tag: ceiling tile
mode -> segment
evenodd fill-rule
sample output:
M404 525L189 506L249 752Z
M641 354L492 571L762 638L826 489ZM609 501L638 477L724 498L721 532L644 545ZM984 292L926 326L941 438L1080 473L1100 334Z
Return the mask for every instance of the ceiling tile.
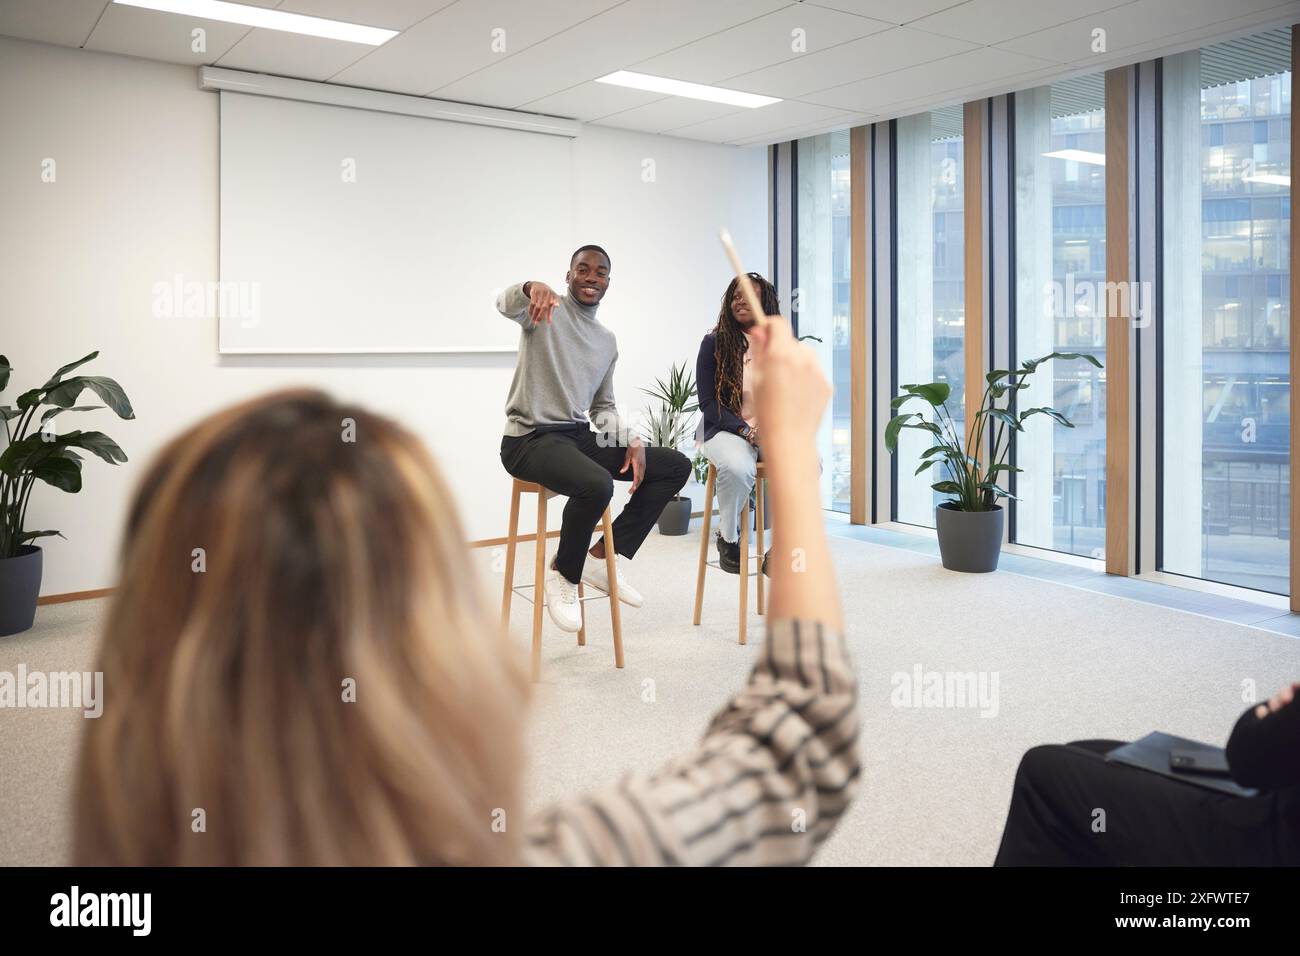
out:
M749 112L746 108L673 96L643 106L604 117L599 120L599 125L657 133L721 117L738 112Z
M109 0L1 0L0 5L0 34L14 37L67 46L81 46L86 40Z
M967 0L806 0L810 4L881 20L897 25L902 25L942 10L959 6Z
M1220 0L1138 0L1132 3L1078 19L998 44L1000 49L1036 56L1060 63L1075 63L1095 56L1093 30L1105 29L1106 53L1114 53L1164 39L1170 32L1171 24L1176 24L1183 31L1221 22L1258 10L1264 10L1277 6L1276 0L1232 0L1231 4Z
M532 112L589 121L655 102L664 98L663 94L592 82L588 82L556 94L538 99L525 104L522 108Z
M910 26L916 29L987 45L1044 29L1134 2L1134 0L971 0L957 7L913 21Z
M1300 19L1300 0L806 0L335 0L241 0L255 5L399 30L401 35L376 48L133 8L101 0L0 0L0 35L186 64L218 63L228 67L565 116L606 126L733 143L758 143L928 109L1194 47L1239 33ZM778 97L787 101L754 111L600 84L594 78L617 69L630 69ZM806 30L807 52L791 50L791 30ZM1106 29L1107 52L1093 54L1093 29ZM193 52L191 30L205 28L207 51ZM493 30L504 30L505 51L493 51Z
M456 0L364 0L363 4L355 0L284 0L277 8L285 11L400 31L407 29L426 17L447 6Z
M633 67L636 71L701 83L712 84L737 73L739 69L762 67L800 58L858 38L891 28L889 23L804 4L796 4L686 45L666 54L638 63ZM795 30L802 30L803 50L795 52Z
M958 106L973 99L1032 88L1054 80L1062 72L1058 64L1002 78L983 84L959 87L943 93L882 103L876 110L877 115L884 120L950 106Z
M462 0L436 12L332 78L335 82L420 95L424 95L514 55L612 7L618 0ZM494 36L493 31L500 29L505 33Z
M229 68L268 73L318 81L325 80L379 48L371 46L266 29L254 29L247 33L219 59L218 65ZM284 11L394 30L403 30L451 4L456 0L370 0L360 5L354 0L284 0L276 8Z
M825 120L765 133L758 136L727 141L736 146L765 145L859 126L874 122L881 117L873 114L843 112L835 114L829 121Z
M754 109L747 109L718 118L669 130L670 135L726 142L760 136L768 132L821 122L832 122L846 111L818 105L790 100Z
M363 56L374 48L369 45L265 29L254 29L246 34L217 61L217 65L228 68L280 75L315 81L323 81Z
M809 101L849 110L879 112L883 105L974 87L1001 79L1042 69L1050 64L1036 58L988 47L981 47L934 63L909 67L884 75L809 94L805 98Z
M931 62L976 48L975 44L902 28L896 28L843 44L821 52L811 52L788 62L756 71L726 78L724 84L751 92L787 98L798 98L810 93L918 64Z
M1133 62L1135 58L1143 55L1164 56L1227 39L1232 36L1296 22L1300 17L1300 2L1290 2L1280 6L1254 12L1225 21L1163 36L1156 40L1101 55L1092 54L1072 64L1071 67L1094 70Z
M196 65L213 64L251 29L247 26L110 3L85 44L85 48L178 63ZM205 52L194 52L192 32L196 27L205 30ZM273 8L278 0L252 0L251 5Z
M786 0L711 0L707 4L691 0L628 0L554 37L530 47L465 78L434 91L438 98L509 108L519 106L647 59L786 5Z

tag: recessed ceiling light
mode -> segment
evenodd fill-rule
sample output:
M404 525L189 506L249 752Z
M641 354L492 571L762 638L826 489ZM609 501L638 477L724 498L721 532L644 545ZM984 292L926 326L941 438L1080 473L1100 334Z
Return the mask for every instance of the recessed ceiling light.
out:
M1246 182L1275 185L1288 187L1292 184L1289 176L1276 174L1254 174L1241 177Z
M396 31L276 10L217 0L113 0L119 4L280 31L377 46L397 35Z
M1080 163L1105 166L1105 154L1076 149L1063 149L1042 153L1044 157L1075 161Z
M694 99L702 100L749 108L756 108L782 101L777 98L646 74L620 70L597 79L597 82Z

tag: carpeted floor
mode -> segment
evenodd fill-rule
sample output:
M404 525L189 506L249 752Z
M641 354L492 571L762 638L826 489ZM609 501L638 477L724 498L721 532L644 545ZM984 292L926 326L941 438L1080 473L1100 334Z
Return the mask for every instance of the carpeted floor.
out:
M1032 744L1093 737L1131 739L1155 728L1221 745L1243 708L1250 681L1263 697L1300 675L1300 640L1004 572L987 575L953 575L926 554L835 538L832 542L844 596L848 634L861 680L863 778L857 801L815 861L821 865L988 865L996 850L1018 758ZM539 804L615 779L628 769L648 770L693 744L713 713L742 682L762 645L762 619L751 613L749 645L736 644L737 579L709 570L702 626L690 624L698 540L695 531L683 539L652 535L627 573L648 599L643 609L624 609L625 670L614 669L606 604L590 602L587 647L547 623L542 678L534 699L530 796ZM67 863L70 844L67 808L81 716L70 710L0 710L0 863L42 865ZM91 670L105 601L44 606L32 631L0 640L0 670ZM897 707L893 675L922 671L975 672L997 689L996 713L986 717L975 707ZM530 624L530 605L516 598L512 623L523 653ZM490 549L475 552L487 585L499 596L501 583ZM531 574L529 544L520 555L520 583Z

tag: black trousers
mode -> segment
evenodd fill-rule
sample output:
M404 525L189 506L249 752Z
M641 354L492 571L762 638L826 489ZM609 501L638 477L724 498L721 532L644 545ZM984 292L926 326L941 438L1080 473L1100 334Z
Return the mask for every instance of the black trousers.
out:
M1008 816L995 866L1095 865L1100 866L1218 866L1295 864L1300 861L1300 795L1293 790L1266 792L1250 799L1222 794L1143 770L1105 762L1103 755L1123 742L1094 740L1032 748L1025 754L1018 769ZM1095 822L1103 819L1098 811L1104 811L1104 830Z
M594 531L613 495L613 479L632 481L633 469L620 474L627 448L617 446L601 447L593 430L583 430L537 432L521 437L503 436L500 455L507 472L517 478L539 484L569 499L563 513L556 568L567 580L578 583ZM647 447L645 470L641 483L612 525L615 553L632 559L666 505L683 487L692 471L689 459L673 449Z

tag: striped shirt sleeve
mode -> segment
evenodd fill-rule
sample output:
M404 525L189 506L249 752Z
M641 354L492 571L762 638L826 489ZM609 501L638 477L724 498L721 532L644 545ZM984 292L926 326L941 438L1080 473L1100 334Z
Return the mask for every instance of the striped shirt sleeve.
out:
M552 806L531 822L523 860L530 865L799 865L807 862L836 825L856 790L860 770L857 683L843 636L814 621L769 620L764 645L747 684L713 719L700 745L649 775L630 775L617 785Z

